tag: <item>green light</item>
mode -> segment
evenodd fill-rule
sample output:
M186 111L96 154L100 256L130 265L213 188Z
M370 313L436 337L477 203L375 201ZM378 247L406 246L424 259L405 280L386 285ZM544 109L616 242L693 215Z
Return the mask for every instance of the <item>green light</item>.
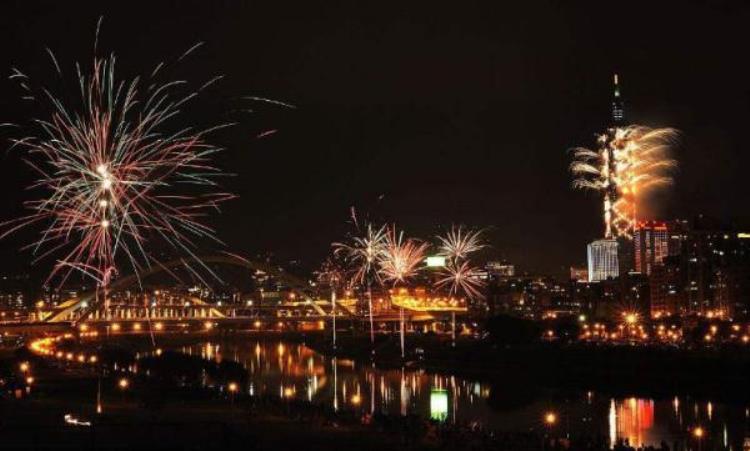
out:
M430 418L439 421L445 421L448 416L448 394L447 390L441 389L432 389L430 395Z

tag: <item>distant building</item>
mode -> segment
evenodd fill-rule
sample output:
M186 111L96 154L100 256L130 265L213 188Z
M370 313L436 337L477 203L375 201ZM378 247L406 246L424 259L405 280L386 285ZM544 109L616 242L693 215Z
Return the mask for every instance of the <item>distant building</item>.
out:
M579 281L584 282L588 281L588 269L585 267L580 267L570 266L570 280L575 281Z
M588 245L588 282L598 282L612 278L618 277L619 273L618 250L618 242L613 239L603 239L594 241Z
M506 262L494 261L489 261L485 266L486 271L492 276L507 277L511 277L515 276L515 269L514 265Z
M656 318L683 313L684 309L683 278L683 272L680 263L679 257L674 256L663 259L662 263L652 268L649 279L650 287L650 314L652 318Z
M669 235L668 242L668 252L669 256L675 256L683 254L685 252L686 244L689 238L690 224L688 220L680 219L667 221L667 227Z
M700 314L730 317L737 315L744 316L750 314L750 236L736 230L734 226L699 215L694 221L679 220L667 222L667 254L660 263L651 260L650 286L652 315L671 314Z
M634 233L634 245L635 271L648 276L656 265L660 265L669 253L669 236L667 224L663 222L653 221L641 221L636 226Z

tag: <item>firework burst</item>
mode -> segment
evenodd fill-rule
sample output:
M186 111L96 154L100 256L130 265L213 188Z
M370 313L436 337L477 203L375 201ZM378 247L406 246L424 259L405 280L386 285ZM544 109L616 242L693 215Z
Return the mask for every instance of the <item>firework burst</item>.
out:
M632 125L634 126L612 128L598 138L599 150L580 148L573 149L573 160L570 169L574 177L573 188L596 190L604 194L604 210L605 238L622 237L632 237L640 196L656 188L670 184L672 180L671 173L676 166L676 161L669 157L669 152L674 143L677 133L673 128L652 129L647 127Z
M404 239L403 232L396 232L395 227L391 227L386 233L385 238L384 248L378 261L380 277L386 282L390 282L394 285L405 282L416 275L419 271L419 267L424 261L426 252L428 248L428 244L411 239Z
M439 254L448 258L454 261L467 258L471 254L486 247L481 238L481 231L477 230L465 230L460 226L455 226L443 236L438 236L437 238L440 244L439 249Z
M468 261L457 263L449 263L441 272L441 278L436 281L435 288L442 289L448 288L450 295L462 294L471 299L478 299L485 298L481 290L485 285L484 281L479 278L479 270L471 265Z
M440 254L448 259L446 266L440 270L440 277L433 286L438 289L447 289L451 295L461 294L471 299L479 299L484 297L481 290L485 283L479 277L479 271L469 263L468 259L470 255L486 247L482 240L481 230L466 230L461 227L454 227L443 236L438 236Z
M34 120L37 133L14 140L13 147L22 149L26 161L39 177L31 187L42 192L41 198L27 202L28 215L3 223L3 237L30 225L42 226L40 238L29 245L38 260L54 254L58 258L47 281L58 278L61 286L74 270L91 277L105 290L112 276L123 266L129 266L136 274L156 262L148 250L155 240L167 243L173 249L198 261L194 253L196 238L215 238L212 230L201 221L206 215L232 196L217 191L216 177L222 174L212 163L212 156L221 149L206 142L206 134L228 124L196 132L190 126L174 128L174 123L184 105L218 77L185 96L176 95L174 89L187 83L183 81L159 82L151 79L147 88L142 88L140 80L118 80L115 75L116 57L94 58L91 73L85 74L77 65L79 100L70 105L43 87L39 94L26 97L44 100L51 110L49 117ZM17 70L11 76L31 92L29 78ZM163 63L152 74L153 78Z
M371 224L367 224L363 235L354 237L350 243L334 243L333 245L335 254L341 254L352 267L353 271L352 282L362 284L378 277L378 272L376 266L380 259L385 249L386 239L386 226L376 227Z

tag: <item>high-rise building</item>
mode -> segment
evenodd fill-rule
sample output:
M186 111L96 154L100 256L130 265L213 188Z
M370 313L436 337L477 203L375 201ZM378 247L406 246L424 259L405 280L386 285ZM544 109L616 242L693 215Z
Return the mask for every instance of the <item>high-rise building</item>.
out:
M634 247L635 271L645 275L650 275L656 265L660 265L669 254L669 233L666 223L657 221L641 221L636 225L634 233Z
M620 124L624 119L624 103L621 97L619 82L619 78L617 74L614 74L614 92L612 104L612 118L615 125Z
M686 247L690 234L690 221L683 219L675 219L667 222L667 229L669 233L668 252L669 256L678 256L682 254L686 251Z
M662 263L652 268L649 279L650 283L650 311L652 319L676 314L683 313L685 309L683 293L684 285L684 278L679 256L671 256L664 259Z
M588 245L588 278L589 282L597 282L618 277L619 273L618 250L618 244L617 240L611 239L602 239L594 241Z

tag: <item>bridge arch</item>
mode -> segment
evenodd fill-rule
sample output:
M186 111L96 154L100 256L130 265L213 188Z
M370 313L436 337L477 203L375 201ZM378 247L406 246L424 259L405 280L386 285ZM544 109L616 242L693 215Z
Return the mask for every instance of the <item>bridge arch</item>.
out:
M122 290L148 277L164 272L168 272L174 269L183 268L191 261L199 261L205 264L220 264L239 267L255 271L262 271L284 282L295 294L305 301L309 301L317 310L319 308L305 290L310 287L307 281L266 263L257 262L229 253L203 256L196 258L178 258L165 262L159 262L148 269L138 274L132 274L116 280L108 287L112 291ZM66 321L74 312L83 311L82 317L87 317L97 306L94 302L96 292L92 290L82 294L79 298L64 303L60 309L47 318L46 322L59 322Z

